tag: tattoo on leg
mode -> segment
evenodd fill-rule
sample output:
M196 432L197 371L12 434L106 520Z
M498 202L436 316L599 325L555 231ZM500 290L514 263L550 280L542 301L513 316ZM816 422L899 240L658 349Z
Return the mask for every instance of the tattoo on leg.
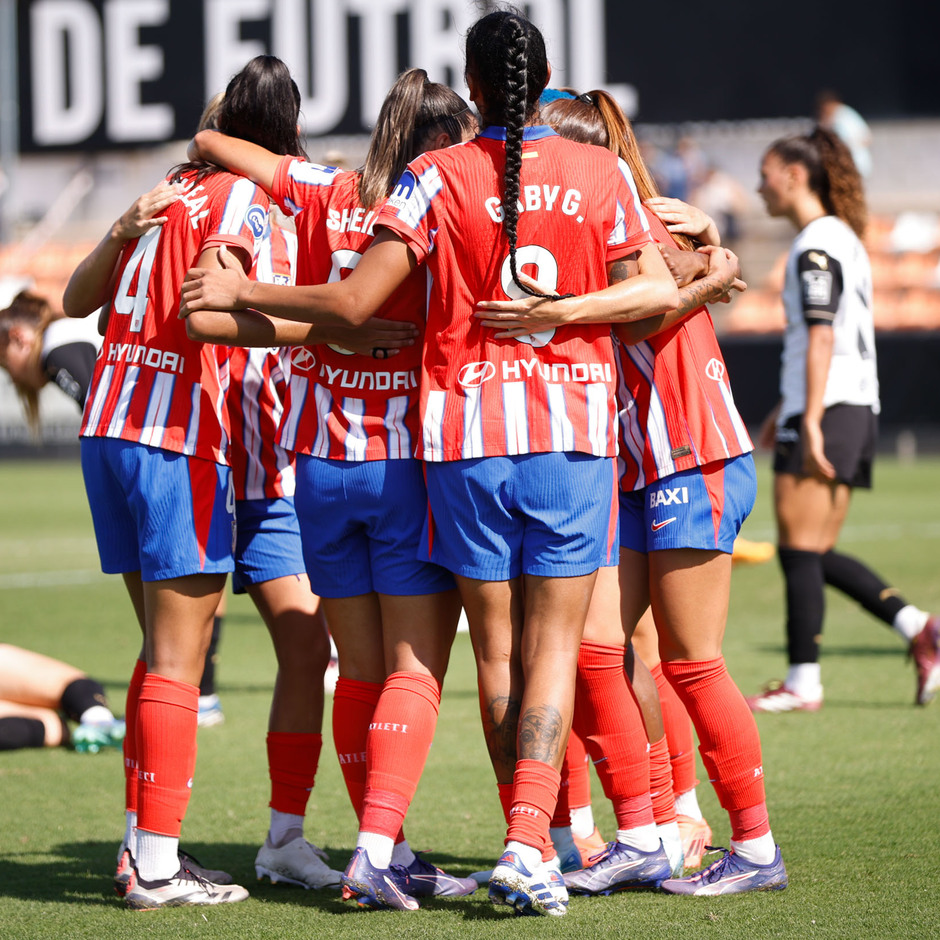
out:
M491 761L498 779L502 782L511 782L516 760L516 740L521 702L508 696L494 696L486 704L482 711L484 733Z
M563 723L561 714L556 708L547 705L528 709L519 721L518 748L518 758L523 759L531 759L553 764L559 755L563 742L562 737Z

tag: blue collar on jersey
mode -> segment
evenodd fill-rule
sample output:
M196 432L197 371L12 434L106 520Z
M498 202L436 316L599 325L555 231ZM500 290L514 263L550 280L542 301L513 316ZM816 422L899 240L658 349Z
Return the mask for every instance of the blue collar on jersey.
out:
M550 127L546 125L534 125L523 128L523 137L524 141L541 139L552 136L557 136L556 132ZM506 140L506 128L501 126L489 126L481 132L479 136L491 139L502 140Z

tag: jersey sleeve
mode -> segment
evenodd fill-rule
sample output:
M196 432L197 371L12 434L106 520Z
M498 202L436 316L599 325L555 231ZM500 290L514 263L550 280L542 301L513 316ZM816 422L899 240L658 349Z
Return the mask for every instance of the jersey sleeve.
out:
M400 178L392 194L380 210L373 227L386 227L401 237L414 253L420 265L433 250L435 233L442 223L441 214L444 210L444 200L440 198L443 191L443 182L435 164L418 162L407 168Z
M625 161L618 159L619 175L617 181L616 201L617 200L615 221L607 241L607 263L616 260L634 252L652 242L649 226L636 188L632 173Z
M242 249L247 255L241 260L246 271L250 270L256 243L263 235L267 222L269 199L262 189L246 178L238 178L223 197L214 200L210 224L199 250L200 254L209 248L223 246Z
M330 188L342 171L335 167L330 167L308 162L302 159L288 155L282 158L276 171L271 195L280 209L289 216L295 216L314 205L324 202L324 187Z
M843 287L842 265L839 261L821 249L807 249L797 257L797 269L800 285L803 316L807 325L831 325L839 308Z
M47 377L52 381L67 395L78 404L79 408L83 407L94 369L97 353L95 346L89 342L73 342L55 347L42 358L42 367Z

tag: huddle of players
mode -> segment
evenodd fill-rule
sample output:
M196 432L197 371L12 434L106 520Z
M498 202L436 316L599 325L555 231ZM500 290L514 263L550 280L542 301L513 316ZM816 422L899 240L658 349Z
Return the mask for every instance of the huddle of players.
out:
M632 133L607 97L565 95L544 106L581 105L600 114L609 139L576 144L535 119L550 74L540 33L520 14L505 10L480 19L467 36L467 80L483 132L460 97L413 69L389 93L361 174L307 163L296 139L297 89L279 60L259 56L231 81L211 129L197 134L187 163L156 194L136 236L112 232L72 276L64 307L74 317L109 301L112 312L82 421L83 467L104 571L123 574L146 638L128 693L125 763L127 825L115 881L131 908L230 902L248 896L226 873L203 869L177 844L194 771L198 672L225 573L234 570L248 590L306 573L323 606L340 655L332 731L360 832L345 873L331 871L301 831L319 755L322 706L291 681L289 650L322 645L322 632L276 627L277 594L256 596L278 650L279 675L268 740L273 825L255 863L259 875L312 886L337 886L363 906L415 910L421 897L468 894L478 880L450 876L411 851L401 829L431 743L460 604L467 611L477 662L483 725L507 823L506 848L486 877L490 898L521 913L564 915L569 896L649 886L684 895L784 888L788 877L769 828L756 726L720 655L732 542L755 497L754 465L704 304L738 286L734 257L720 249L659 253L674 240L643 204L642 162L629 161ZM703 871L684 879L674 802L651 799L670 781L655 682L675 692L695 724L707 770L731 819L732 849ZM617 837L580 869L563 874L556 810L571 722L597 765L617 818ZM652 601L664 660L650 672L628 653L634 626ZM268 197L295 223L296 238L271 223Z

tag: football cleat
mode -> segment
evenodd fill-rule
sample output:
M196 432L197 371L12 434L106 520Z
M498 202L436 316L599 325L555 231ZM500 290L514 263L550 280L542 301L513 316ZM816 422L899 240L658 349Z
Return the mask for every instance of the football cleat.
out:
M661 843L655 851L645 852L616 841L608 844L606 851L592 859L590 866L580 871L567 874L564 879L570 894L605 895L624 890L655 889L672 874L672 866Z
M347 900L354 899L359 907L378 909L393 909L405 911L418 910L419 906L416 900L402 890L399 878L392 869L380 869L373 866L364 847L356 847L342 878L342 897Z
M712 831L705 819L694 819L688 815L678 814L677 821L682 842L686 869L696 869L701 866L706 847L712 841Z
M914 661L917 677L917 686L915 704L923 706L932 701L940 687L940 618L930 615L924 627L911 642L908 655Z
M164 880L145 881L133 870L124 896L125 904L133 910L148 910L166 907L212 905L242 901L248 897L248 893L243 887L236 885L220 885L209 881L181 866L176 875Z
M218 695L213 693L212 695L200 696L199 700L197 716L197 723L198 727L210 727L219 725L225 722L225 718Z
M586 867L589 863L591 858L600 854L606 850L607 845L596 826L594 830L588 837L584 838L579 837L573 833L572 838L578 848L581 855L581 867Z
M768 684L759 695L747 697L746 701L752 712L759 713L778 713L796 711L818 711L822 705L822 689L817 698L807 698L789 689L782 683L777 680Z
M105 722L90 722L79 724L71 733L71 741L73 749L80 753L96 753L105 748L121 748L124 740L126 729L124 719L113 719Z
M404 892L414 898L437 897L456 897L471 894L479 888L479 884L473 877L461 877L450 875L421 857L421 853L415 853L415 859L407 866L392 866L390 870Z
M178 853L181 869L186 869L201 878L217 885L231 885L233 881L232 877L229 873L219 870L205 869L192 855L180 849ZM136 864L129 850L122 844L121 850L119 854L117 869L114 878L114 887L116 892L122 896L126 895L130 881L131 876Z
M515 852L506 851L499 859L489 881L489 898L494 904L510 906L520 915L564 916L567 912L567 904L560 900L559 887L551 869L543 863L535 873L530 873ZM553 879L555 884L554 890L552 886Z
M279 847L274 847L267 838L258 852L255 861L255 871L259 881L267 877L272 884L284 883L309 889L338 888L342 881L342 872L330 868L321 857L320 850L302 837L298 837Z
M702 896L724 895L767 890L782 890L787 887L788 877L778 845L772 863L761 865L747 861L732 851L723 850L723 857L702 870L686 878L668 879L660 886L666 893Z

